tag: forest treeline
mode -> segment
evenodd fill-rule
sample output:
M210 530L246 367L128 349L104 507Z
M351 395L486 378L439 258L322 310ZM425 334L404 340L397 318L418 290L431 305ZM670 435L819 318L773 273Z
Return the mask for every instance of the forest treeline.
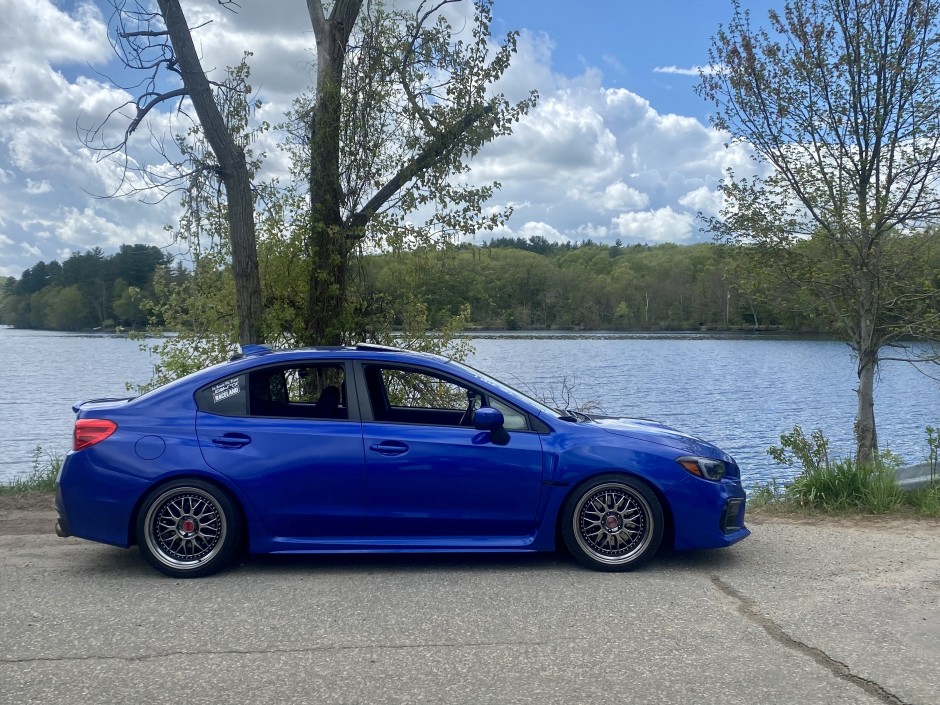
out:
M463 244L442 249L401 251L360 257L358 290L362 307L395 310L394 302L413 292L426 308L431 325L440 324L469 306L469 325L474 328L520 330L675 330L756 328L808 332L833 332L833 324L824 311L800 305L798 288L748 294L748 255L742 248L711 243L611 246L589 242L559 244L537 238L497 238L481 244ZM155 277L180 282L192 274L159 247L123 244L118 253L106 257L99 248L71 256L63 262L41 262L0 284L0 322L14 327L71 331L118 327L136 330L163 322L151 319L155 295Z
M550 242L541 238L496 238L482 245L464 244L443 250L388 253L363 259L364 281L372 283L368 294L379 299L399 296L403 288L412 288L427 305L430 322L435 325L458 312L462 305L469 305L471 326L486 329L635 330L639 331L755 328L807 332L832 332L834 324L826 312L800 304L800 292L793 288L756 291L749 282L748 263L753 254L733 246L712 243L609 246L587 241L579 244Z
M148 303L154 300L154 276L172 276L173 257L157 247L144 245L122 245L116 254L107 257L99 247L84 253L74 253L62 263L55 260L48 263L41 261L23 272L20 278L10 277L0 284L0 323L20 328L72 331L114 328L142 329L148 325ZM177 267L177 273L187 276L182 267Z

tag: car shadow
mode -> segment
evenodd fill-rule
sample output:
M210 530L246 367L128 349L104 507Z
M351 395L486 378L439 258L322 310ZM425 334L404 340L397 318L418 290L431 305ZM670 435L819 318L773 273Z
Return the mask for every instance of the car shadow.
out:
M577 563L565 550L554 553L490 553L368 554L259 555L243 556L236 569L241 572L288 573L313 570L332 573L457 572L499 571L503 572L522 571L540 573L556 572L589 574L593 572ZM732 550L662 551L650 562L632 573L705 572L733 568L742 560Z
M218 574L219 579L232 575L249 576L256 575L269 577L280 574L295 574L313 571L320 575L345 575L409 573L497 572L562 573L590 575L594 573L578 563L562 548L557 553L438 553L243 555L232 565ZM83 550L71 556L69 562L74 573L119 579L144 578L166 579L146 562L135 547L124 549L106 546L83 545ZM677 552L662 548L650 563L623 575L642 575L662 576L672 573L704 573L735 568L742 565L743 556L733 548Z

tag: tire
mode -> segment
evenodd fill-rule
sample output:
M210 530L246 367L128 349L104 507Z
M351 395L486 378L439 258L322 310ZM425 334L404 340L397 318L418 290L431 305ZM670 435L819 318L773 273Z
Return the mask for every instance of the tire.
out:
M641 566L654 556L662 540L664 527L664 517L661 505L654 494L645 484L628 476L610 474L593 478L576 488L566 501L562 512L562 534L567 547L578 562L594 570L609 572L629 571Z
M136 532L140 552L147 561L159 571L176 578L194 578L209 575L225 567L233 558L239 545L241 530L239 515L229 497L215 485L196 479L187 479L171 482L157 487L146 496L137 515Z

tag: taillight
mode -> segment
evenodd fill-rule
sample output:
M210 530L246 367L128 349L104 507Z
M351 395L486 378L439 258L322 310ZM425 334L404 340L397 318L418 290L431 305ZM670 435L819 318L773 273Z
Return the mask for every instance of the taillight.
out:
M117 424L111 420L101 419L78 419L75 424L73 436L73 450L78 451L89 447L98 443L113 434L117 428Z

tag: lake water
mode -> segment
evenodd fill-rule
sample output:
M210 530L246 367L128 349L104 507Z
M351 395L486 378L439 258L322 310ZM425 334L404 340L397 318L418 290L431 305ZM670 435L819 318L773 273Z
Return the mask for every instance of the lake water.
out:
M505 334L474 338L473 365L535 395L561 401L567 388L573 405L591 403L610 414L656 419L716 443L737 458L748 486L773 478L787 480L795 471L774 465L765 450L798 422L806 430L823 427L837 452L851 454L856 382L855 365L848 347L840 342L811 339L696 334L627 335L589 334L573 336ZM133 341L121 337L18 330L0 327L0 482L29 470L37 445L45 452L65 452L71 443L72 403L93 397L126 396L125 382L140 383L149 380L154 360ZM940 426L940 384L905 363L884 362L876 389L876 414L880 442L911 463L921 462L927 455L925 426Z

